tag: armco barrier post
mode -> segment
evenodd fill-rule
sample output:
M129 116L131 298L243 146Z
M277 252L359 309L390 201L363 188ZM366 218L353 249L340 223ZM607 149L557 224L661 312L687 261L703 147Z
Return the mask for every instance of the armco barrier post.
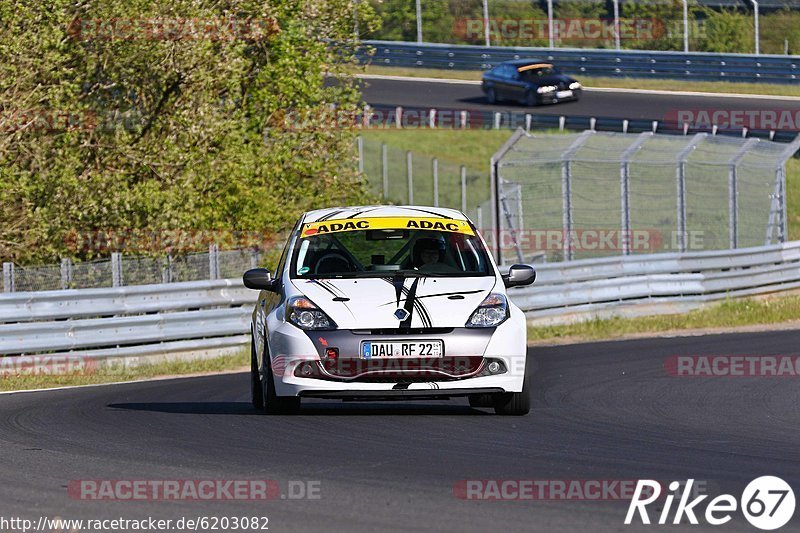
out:
M212 280L219 279L219 249L217 244L213 243L209 245L209 279Z
M162 283L170 283L173 281L174 277L173 260L171 254L168 253L165 257L165 261L164 268L162 271Z
M73 280L73 268L72 261L68 258L62 258L61 261L60 267L61 289L64 290L69 289Z
M460 168L461 180L461 208L462 212L466 213L467 207L467 202L466 179L466 167L462 164Z
M122 266L122 256L121 252L113 252L111 255L112 283L112 287L120 287L124 285Z
M10 262L3 262L3 282L4 292L11 293L15 291L14 268L14 264Z
M388 199L388 187L389 183L388 176L388 159L387 144L382 142L381 147L381 164L383 187L383 199L386 200Z
M407 151L406 155L407 171L408 195L408 203L412 206L414 202L413 191L413 172L412 168L413 164L413 157L411 151Z
M358 172L363 174L364 168L364 157L363 138L359 135L357 138L358 165Z
M438 159L434 157L432 161L433 183L433 203L434 207L438 207L439 205L438 176Z

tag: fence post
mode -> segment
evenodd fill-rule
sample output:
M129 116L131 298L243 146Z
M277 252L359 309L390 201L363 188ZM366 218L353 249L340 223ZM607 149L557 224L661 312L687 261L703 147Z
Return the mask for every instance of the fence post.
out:
M398 128L402 128L402 120L403 110L402 106L397 106L395 109L395 117L396 127Z
M3 280L4 292L9 293L15 292L14 265L12 262L3 262Z
M571 187L571 160L566 160L562 162L562 212L563 250L564 260L569 262L572 258L572 245L571 240L572 222Z
M760 55L760 47L759 24L759 4L757 0L750 0L754 7L754 41L755 55Z
M173 263L172 256L168 253L165 258L165 266L162 272L162 283L170 283L174 280Z
M381 147L382 169L383 191L383 199L386 200L388 199L388 156L387 147L386 143L382 143Z
M218 254L219 250L218 245L214 243L209 245L209 279L212 280L219 279L219 258Z
M433 157L433 203L434 207L438 207L439 205L438 175L438 159Z
M461 180L461 208L462 212L466 213L467 207L467 202L466 179L466 167L462 164L460 168Z
M553 0L547 0L547 8L548 26L549 48L552 49L554 48L554 32L553 9Z
M416 0L416 18L417 40L418 43L423 43L422 26L421 0Z
M365 104L362 119L362 126L368 128L371 124L371 119L372 115L371 108L369 104Z
M785 160L783 164L780 168L781 177L780 178L781 189L780 206L781 213L779 229L780 231L779 238L779 242L783 243L789 241L788 230L787 196L786 173L786 164Z
M619 10L619 0L613 0L614 29L615 50L620 50L620 33Z
M483 12L485 35L485 45L489 48L491 45L489 24L489 19L488 0L483 0Z
M73 280L73 267L71 259L62 257L60 267L61 289L64 290L69 289Z
M406 154L407 170L408 194L408 201L409 205L413 205L414 201L413 196L413 173L412 169L413 163L413 158L412 153L409 149Z
M678 153L676 157L678 164L676 171L677 191L677 220L678 242L679 251L684 253L687 249L687 241L688 237L687 222L686 185L685 176L687 160L689 156L695 148L697 144L707 137L708 133L697 133L687 145Z
M684 50L685 54L689 52L689 37L688 14L688 0L683 0L683 30Z
M122 256L121 252L112 252L111 257L112 281L112 287L120 287L124 284L122 264Z
M363 138L359 135L357 138L358 163L358 172L363 174L364 168L364 159L363 142Z

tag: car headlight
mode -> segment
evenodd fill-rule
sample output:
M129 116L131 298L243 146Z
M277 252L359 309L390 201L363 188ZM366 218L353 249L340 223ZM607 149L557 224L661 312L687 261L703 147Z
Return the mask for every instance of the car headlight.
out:
M300 328L304 330L325 330L334 329L338 326L330 318L311 301L304 297L291 297L287 303L287 311L288 321Z
M580 83L576 81L577 82L574 82L570 83L569 88L571 90L576 90L581 88L582 87Z
M467 322L465 326L470 328L495 327L505 321L509 315L507 300L504 295L496 293L491 293L484 300L472 314Z
M542 86L537 88L537 92L541 94L546 93L552 92L558 89L557 88L556 86Z

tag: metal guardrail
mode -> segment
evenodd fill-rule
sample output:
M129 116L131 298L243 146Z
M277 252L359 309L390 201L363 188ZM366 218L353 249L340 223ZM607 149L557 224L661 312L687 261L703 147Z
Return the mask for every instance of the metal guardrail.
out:
M1 294L0 299L0 354L21 354L75 352L87 357L140 356L241 346L250 340L247 335L251 306L258 296L255 292L244 288L240 279L227 279L96 289L81 289Z
M249 343L249 318L256 293L243 288L239 279L117 288L35 292L0 295L0 354L70 353L92 358L143 356L242 347ZM657 254L581 260L537 265L538 279L533 286L509 290L510 297L532 319L554 319L594 314L606 311L616 314L650 314L660 305L673 312L696 307L707 301L800 288L800 241L771 246L733 250Z
M730 250L656 254L581 260L558 263L550 263L537 266L537 282L532 286L510 291L511 299L523 309L530 318L554 318L578 315L592 315L602 310L618 311L625 306L629 308L628 315L655 313L654 306L662 306L663 310L675 310L674 305L680 305L681 311L696 307L709 301L781 291L800 287L800 240L771 246Z
M779 55L724 54L719 53L580 49L554 48L498 47L381 41L364 41L364 47L357 53L360 61L383 66L413 67L462 70L487 70L502 62L515 59L534 58L553 62L563 71L574 75L635 77L643 78L743 82L760 82L793 84L800 83L800 57Z

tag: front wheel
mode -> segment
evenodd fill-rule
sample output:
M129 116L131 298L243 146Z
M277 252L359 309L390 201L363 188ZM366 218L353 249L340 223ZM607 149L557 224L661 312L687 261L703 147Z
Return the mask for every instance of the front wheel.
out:
M259 375L257 359L255 352L254 342L251 342L251 402L254 408L258 410L264 410L264 405L263 389Z
M533 107L537 105L536 95L535 95L533 91L527 91L525 95L525 102L526 106L531 107Z
M523 387L521 392L505 393L499 393L494 395L494 408L496 414L501 415L521 416L529 413L531 405L529 382L529 378L527 372L523 382Z
M274 375L269 354L265 347L265 353L262 371L260 374L263 378L261 381L264 404L263 410L267 414L292 414L296 413L300 410L301 400L298 396L277 396L274 381Z
M497 103L497 98L496 93L494 88L489 88L486 93L486 97L489 104L493 104Z

